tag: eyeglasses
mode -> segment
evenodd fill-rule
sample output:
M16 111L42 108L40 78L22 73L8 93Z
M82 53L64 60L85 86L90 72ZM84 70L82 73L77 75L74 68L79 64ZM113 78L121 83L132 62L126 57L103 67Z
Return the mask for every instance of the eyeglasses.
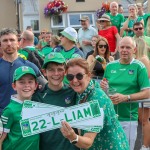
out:
M67 74L66 77L69 81L72 81L74 78L75 76L77 80L82 80L84 75L86 74L79 73L75 75L71 74Z
M105 20L101 20L98 22L102 23L107 22Z
M107 48L107 45L98 45L99 48L104 48L102 47Z
M140 27L138 28L134 28L135 31L142 30L144 28Z

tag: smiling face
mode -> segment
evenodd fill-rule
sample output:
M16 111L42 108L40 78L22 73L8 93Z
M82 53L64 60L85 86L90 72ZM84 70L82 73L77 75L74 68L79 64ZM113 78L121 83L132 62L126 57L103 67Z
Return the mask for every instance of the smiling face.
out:
M90 79L90 73L88 73L84 70L86 69L81 68L80 66L74 65L75 66L70 66L67 71L67 74L75 75L74 76L73 80L69 81L71 87L75 92L80 93L80 94L84 92L84 91L87 87L89 83ZM80 77L82 74L83 78L77 79L78 77L75 76L78 74L81 74Z
M55 89L59 88L58 89L62 86L62 82L65 74L65 66L62 64L53 63L49 63L46 68L47 69L43 71L45 72L43 72L45 76L46 76L48 80L48 84L51 89Z
M100 40L97 46L98 54L99 55L104 56L107 48L107 43L105 41L101 40Z
M18 95L17 93L18 97L17 97L18 99L23 101L24 100L30 100L31 98L31 97L36 89L37 88L37 84L34 76L29 74L25 74L27 75L22 76L19 80L15 81L16 82L12 84L13 89L16 91L17 91Z

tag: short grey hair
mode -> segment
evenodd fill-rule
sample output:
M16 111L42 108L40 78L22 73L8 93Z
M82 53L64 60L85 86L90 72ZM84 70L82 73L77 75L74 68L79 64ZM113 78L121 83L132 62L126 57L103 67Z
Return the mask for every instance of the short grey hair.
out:
M119 6L117 2L114 1L110 3L110 9L114 3L115 5L116 3L117 7Z
M0 37L2 37L4 35L13 34L17 36L17 32L16 29L10 28L3 28L0 32Z

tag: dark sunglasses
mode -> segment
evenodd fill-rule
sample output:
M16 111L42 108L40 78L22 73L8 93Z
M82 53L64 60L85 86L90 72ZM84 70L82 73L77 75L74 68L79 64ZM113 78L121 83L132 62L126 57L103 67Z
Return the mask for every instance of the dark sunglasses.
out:
M142 30L144 28L140 27L138 28L134 28L135 31Z
M101 20L99 21L100 23L107 22L105 20Z
M81 80L84 78L82 77L86 74L79 73L75 75L71 74L67 74L66 77L69 81L71 81L75 78L73 77L76 77L76 79Z
M103 48L101 47L107 48L107 45L98 45L99 48Z

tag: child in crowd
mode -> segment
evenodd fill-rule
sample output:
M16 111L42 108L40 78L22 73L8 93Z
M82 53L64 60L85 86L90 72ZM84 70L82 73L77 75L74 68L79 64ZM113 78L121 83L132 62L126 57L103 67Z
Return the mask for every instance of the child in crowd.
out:
M12 85L13 89L17 91L17 94L12 96L9 105L3 110L1 118L2 118L3 126L4 129L2 137L0 139L0 149L8 150L12 149L19 150L39 150L39 135L35 135L27 137L23 137L21 131L20 124L22 108L22 103L23 105L24 100L30 100L32 95L36 89L37 87L36 75L33 69L29 67L25 66L23 66L16 69L13 76L13 81Z

